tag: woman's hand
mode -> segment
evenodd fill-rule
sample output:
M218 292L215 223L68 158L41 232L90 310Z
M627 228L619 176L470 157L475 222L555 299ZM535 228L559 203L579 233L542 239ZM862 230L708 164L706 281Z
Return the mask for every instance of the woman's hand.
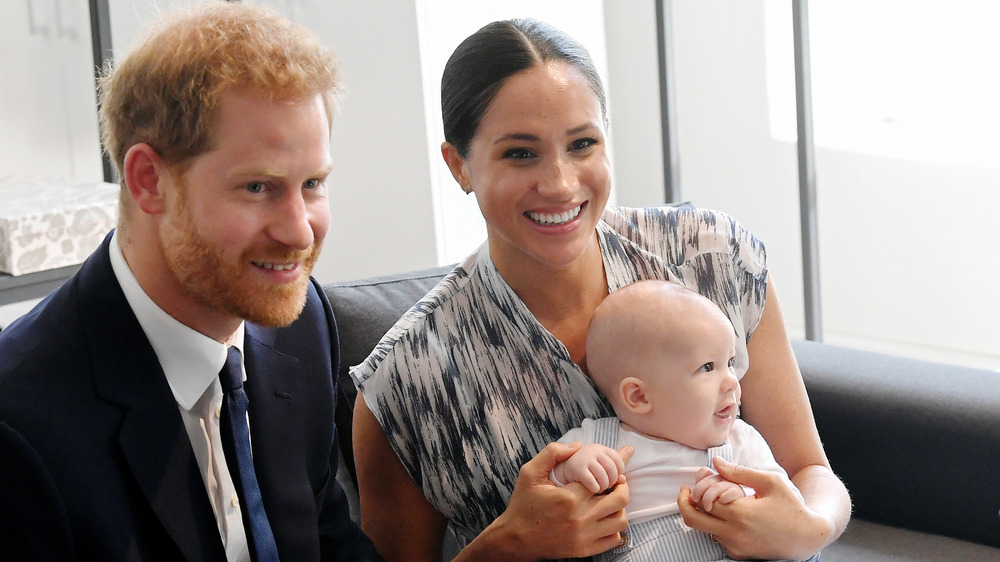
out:
M621 533L627 526L627 518L624 511L629 499L627 483L620 484L604 495L594 495L577 481L563 487L554 486L548 476L556 464L569 458L580 448L579 444L568 445L551 442L531 460L522 466L511 498L505 512L464 549L456 560L498 559L511 560L530 560L590 556L620 545ZM626 463L634 451L630 446L619 450Z
M696 505L705 498L694 496L690 488L683 487L678 498L678 506L685 522L688 526L708 533L725 548L728 555L734 559L757 558L787 558L804 559L813 555L825 545L833 531L833 523L807 507L781 477L774 473L756 470L729 463L718 457L713 461L720 477L731 482L752 488L756 491L755 495L726 504L716 502L711 512L700 510Z
M718 464L722 476L728 480L753 488L756 496L737 500L727 505L715 504L711 513L699 512L687 501L687 491L679 503L684 519L689 525L714 535L722 543L732 558L808 558L833 541L843 532L850 517L851 505L847 490L832 471L817 430L806 390L785 329L778 298L773 281L769 279L763 315L747 345L750 360L748 371L741 380L742 394L742 417L759 431L770 447L776 461L780 464L803 497L803 501L776 475Z

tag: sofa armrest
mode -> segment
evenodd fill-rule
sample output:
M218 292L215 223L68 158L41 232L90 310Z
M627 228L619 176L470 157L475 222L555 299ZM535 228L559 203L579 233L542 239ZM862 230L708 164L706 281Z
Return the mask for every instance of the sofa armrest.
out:
M798 340L792 343L810 398L819 432L832 466L851 492L856 517L899 527L958 538L992 546L1000 546L1000 479L995 471L1000 467L1000 373L889 356Z

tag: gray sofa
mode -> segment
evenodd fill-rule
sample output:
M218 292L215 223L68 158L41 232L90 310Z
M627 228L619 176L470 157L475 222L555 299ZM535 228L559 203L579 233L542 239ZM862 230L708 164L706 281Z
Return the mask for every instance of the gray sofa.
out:
M855 513L845 535L822 552L823 561L925 561L1000 560L1000 373L900 358L798 340L793 345L810 397L819 430L832 465L851 492ZM356 494L353 490L350 413L356 391L347 373L348 367L361 362L388 328L451 268L444 267L350 282L331 283L325 286L339 325L341 352L339 427L343 441L344 469L339 477L350 493L357 514Z

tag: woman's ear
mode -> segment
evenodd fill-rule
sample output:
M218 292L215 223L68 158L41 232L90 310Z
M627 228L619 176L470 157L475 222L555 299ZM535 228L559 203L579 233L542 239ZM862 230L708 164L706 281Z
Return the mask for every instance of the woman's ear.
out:
M636 377L630 376L622 379L618 388L619 395L623 407L636 414L643 414L648 413L651 409L651 405L645 394L644 386L644 382Z
M124 179L131 198L144 213L151 214L157 214L162 213L165 207L161 181L171 178L165 164L154 149L149 144L141 143L131 146L125 156L123 169Z
M471 181L465 171L465 161L455 146L448 142L444 142L441 146L442 155L454 178L465 192L468 193L472 191Z

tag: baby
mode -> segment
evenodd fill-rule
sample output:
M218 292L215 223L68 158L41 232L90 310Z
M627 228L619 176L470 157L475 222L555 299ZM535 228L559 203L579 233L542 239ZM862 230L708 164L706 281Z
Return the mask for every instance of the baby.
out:
M594 560L725 560L725 550L707 534L685 526L676 503L682 485L704 491L699 507L708 512L716 502L726 504L755 492L720 478L711 467L714 456L750 468L775 472L787 480L786 472L778 465L762 435L738 417L742 389L735 368L735 332L727 316L712 301L680 285L666 281L642 281L613 292L597 307L587 334L586 359L591 378L610 401L617 418L587 419L560 439L561 443L582 442L585 446L552 470L551 480L559 486L576 480L596 494L620 482L625 466L617 449L629 444L636 449L626 472L630 489L629 526L626 544L602 554Z

